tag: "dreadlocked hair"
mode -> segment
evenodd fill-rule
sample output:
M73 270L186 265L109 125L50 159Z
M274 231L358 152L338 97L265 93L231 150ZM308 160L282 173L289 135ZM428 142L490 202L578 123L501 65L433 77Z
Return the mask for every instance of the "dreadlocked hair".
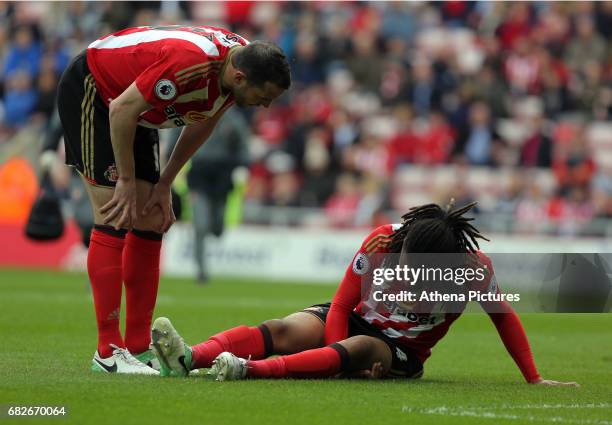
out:
M470 223L475 218L467 218L462 216L474 207L478 202L473 202L459 208L454 209L454 198L445 209L436 204L428 204L411 208L408 213L402 216L402 226L392 234L392 239L388 247L390 253L410 252L415 253L475 253L479 248L478 239L489 240L485 237Z

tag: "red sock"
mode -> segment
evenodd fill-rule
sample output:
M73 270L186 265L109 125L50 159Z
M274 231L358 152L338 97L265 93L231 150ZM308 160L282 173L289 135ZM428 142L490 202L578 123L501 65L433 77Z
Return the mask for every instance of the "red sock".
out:
M126 235L126 244L123 254L123 278L126 289L126 322L125 339L126 347L132 354L139 354L149 349L151 321L156 302L159 281L160 267L161 235L150 232L133 231ZM159 237L159 240L151 240L144 237Z
M267 357L271 350L271 340L268 329L263 325L260 327L248 327L243 325L220 333L211 337L206 341L192 347L192 368L206 368L211 367L213 360L222 352L227 351L232 353L239 357L246 358L259 359Z
M91 234L87 263L88 273L93 295L98 331L98 352L102 358L111 356L113 350L108 344L114 344L120 347L124 346L119 327L119 323L122 289L122 253L124 242L122 237L110 235L95 228Z
M305 351L295 354L264 360L248 361L247 376L261 378L283 378L287 377L304 378L324 378L333 376L341 371L342 367L343 359L346 355L344 348L339 349L335 343L334 347L330 346Z

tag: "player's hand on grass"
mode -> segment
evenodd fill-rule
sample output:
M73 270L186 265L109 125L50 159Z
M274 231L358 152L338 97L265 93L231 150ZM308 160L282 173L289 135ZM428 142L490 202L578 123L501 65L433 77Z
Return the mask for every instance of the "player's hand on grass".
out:
M551 380L541 379L540 380L533 382L533 384L551 386L565 386L580 387L580 385L576 382L563 382Z
M372 366L370 370L365 370L360 373L362 373L362 377L368 379L381 379L384 375L384 370L381 362L375 362Z
M357 371L355 372L343 374L340 376L341 378L356 379L381 379L384 375L384 370L381 362L377 362L372 365L371 369Z
M384 377L384 370L381 362L377 362L372 365L371 369L355 371L351 372L344 372L337 375L334 377L341 379L379 379Z
M158 182L152 189L149 198L142 211L142 215L147 215L151 210L157 206L161 209L163 220L158 230L161 233L165 233L176 220L172 207L172 198L170 185L160 182Z
M100 208L99 211L104 217L104 225L115 221L114 229L118 230L123 228L131 230L138 218L136 182L134 178L128 178L124 179L120 178L116 184L112 199Z

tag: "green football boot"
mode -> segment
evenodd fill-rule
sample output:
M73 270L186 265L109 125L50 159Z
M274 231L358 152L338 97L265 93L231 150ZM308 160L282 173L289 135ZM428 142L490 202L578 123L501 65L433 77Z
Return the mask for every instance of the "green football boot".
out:
M170 320L164 317L160 317L155 320L152 326L151 333L151 349L159 361L160 367L160 376L188 376L191 370L192 352L191 346L187 345L171 324Z

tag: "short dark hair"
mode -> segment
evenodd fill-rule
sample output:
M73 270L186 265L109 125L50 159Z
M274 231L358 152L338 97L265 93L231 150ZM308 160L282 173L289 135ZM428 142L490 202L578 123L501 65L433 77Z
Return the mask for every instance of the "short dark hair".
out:
M232 65L237 69L245 73L249 83L258 86L263 86L266 82L270 82L285 90L289 88L291 83L290 68L286 57L281 48L272 42L260 41L254 41L240 49L232 56Z

